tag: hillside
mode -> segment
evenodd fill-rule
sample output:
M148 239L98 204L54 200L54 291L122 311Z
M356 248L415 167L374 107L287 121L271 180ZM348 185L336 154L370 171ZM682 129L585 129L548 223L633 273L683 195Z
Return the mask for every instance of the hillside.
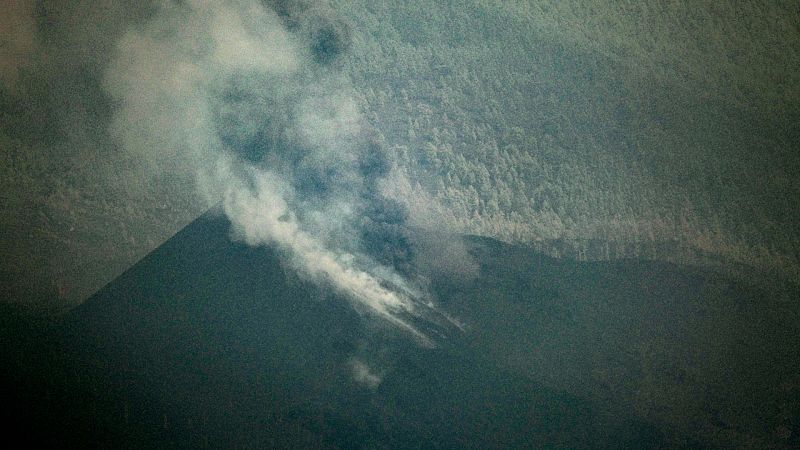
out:
M416 235L415 270L441 309L463 323L464 331L442 330L435 348L425 348L380 319L357 314L346 300L298 278L274 251L230 242L227 219L210 214L195 221L42 334L40 326L22 334L26 321L10 320L4 326L6 387L16 394L5 407L34 430L31 440L134 446L175 446L412 447L424 442L444 447L484 447L509 446L589 448L728 447L790 448L800 436L800 380L798 376L798 316L796 291L773 285L736 282L709 271L650 261L582 262L551 257L484 238ZM459 264L443 264L425 254L452 255L465 250ZM26 346L13 346L11 336Z
M569 255L588 260L610 260L631 256L719 267L735 265L798 280L798 257L798 151L800 38L797 7L792 1L715 2L681 1L648 3L503 0L375 2L331 0L324 10L352 41L343 61L328 67L350 82L362 121L376 131L394 159L395 172L383 183L385 192L405 204L417 226L481 235L530 246L554 256ZM0 45L0 169L3 296L17 302L51 302L48 308L66 309L79 303L203 212L210 205L197 190L195 174L171 146L148 146L158 157L131 152L113 136L112 123L119 106L108 91L108 67L124 34L141 26L154 10L154 2L103 2L100 8L81 2L17 2L0 23L12 31ZM302 10L303 1L263 3Z

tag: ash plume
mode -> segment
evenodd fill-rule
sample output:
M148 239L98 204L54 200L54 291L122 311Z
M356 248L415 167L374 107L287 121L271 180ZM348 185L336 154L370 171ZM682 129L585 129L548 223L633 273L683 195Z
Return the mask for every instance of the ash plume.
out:
M233 237L252 245L277 245L302 274L346 296L358 311L383 319L414 336L423 345L435 344L414 322L446 324L450 321L403 274L410 256L403 208L379 194L378 183L391 167L382 145L362 122L349 82L336 68L350 46L348 23L331 15L325 5L278 1L258 2L248 0L161 2L149 19L131 28L121 37L102 81L115 106L110 132L123 149L147 162L149 170L165 173L188 170L196 175L198 189L212 205L222 200L222 208L232 224Z

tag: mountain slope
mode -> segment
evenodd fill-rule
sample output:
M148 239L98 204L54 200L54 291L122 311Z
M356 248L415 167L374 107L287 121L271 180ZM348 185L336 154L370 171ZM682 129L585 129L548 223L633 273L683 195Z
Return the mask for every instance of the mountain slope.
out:
M576 397L538 384L524 375L496 367L492 360L463 345L463 336L452 336L434 349L426 349L377 321L357 315L346 301L307 284L282 267L279 259L271 249L246 247L229 241L226 219L203 216L77 309L68 322L71 346L79 355L88 355L89 366L111 376L110 389L123 398L146 398L147 406L121 408L119 420L152 422L167 441L192 444L196 437L213 443L248 447L268 445L355 447L367 446L414 447L424 444L442 447L531 446L586 447L649 442L660 439L658 432L629 418L613 417L597 406ZM183 432L168 433L170 426Z
M462 238L464 265L475 264L472 272L423 258L425 246L457 238L417 232L417 268L442 309L465 324L465 332L449 332L428 349L378 320L356 314L347 301L301 279L272 249L249 247L229 241L227 220L209 213L194 222L71 313L47 338L32 337L8 359L9 391L16 393L7 411L20 404L32 438L46 442L136 447L429 447L640 448L732 446L790 448L800 437L800 390L796 291L746 284L692 268L635 260L589 263L555 259L488 239ZM455 254L435 247L427 250L442 259ZM12 327L4 327L4 336L22 335Z

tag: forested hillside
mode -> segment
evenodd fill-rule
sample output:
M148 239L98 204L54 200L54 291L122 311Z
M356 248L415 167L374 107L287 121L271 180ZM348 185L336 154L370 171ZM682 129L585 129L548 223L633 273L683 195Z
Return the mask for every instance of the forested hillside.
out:
M800 91L795 67L800 63L799 9L774 2L735 4L676 2L642 5L611 2L433 2L423 0L393 4L382 2L336 2L354 23L356 47L348 69L360 90L367 117L382 133L398 160L395 178L385 187L406 203L422 226L447 222L453 229L525 243L558 240L557 244L538 244L554 253L593 258L642 255L700 263L720 258L789 274L797 274L798 172L797 148Z
M684 0L651 2L482 0L406 1L330 0L352 44L344 58L329 68L349 78L363 118L393 156L395 169L384 183L385 192L408 206L412 223L493 237L534 246L555 255L597 260L636 256L701 264L734 263L798 279L800 200L800 75L800 8L792 1L713 2ZM209 207L197 194L192 174L176 160L152 174L147 161L125 152L108 133L115 107L102 80L120 37L153 12L152 2L42 2L18 2L0 24L16 33L0 39L0 167L2 251L8 261L0 270L4 298L57 297L68 303L79 302ZM16 73L6 70L22 60ZM287 6L303 3L265 2Z

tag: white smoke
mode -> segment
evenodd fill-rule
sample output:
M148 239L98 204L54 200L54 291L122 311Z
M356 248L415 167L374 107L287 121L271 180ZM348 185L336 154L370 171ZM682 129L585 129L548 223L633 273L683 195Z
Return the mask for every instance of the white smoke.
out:
M350 299L359 311L378 316L415 336L422 344L431 345L432 341L409 321L414 317L429 313L431 306L397 274L354 252L353 223L358 200L353 192L363 187L353 150L359 131L360 116L346 82L339 78L310 70L310 57L297 38L285 28L276 13L257 2L245 0L221 2L192 0L178 4L165 1L151 20L125 34L104 77L104 86L117 105L111 131L123 148L145 160L149 170L166 174L190 170L198 181L199 188L212 205L222 200L223 209L233 225L234 236L251 245L276 245L287 251L292 262L313 281L327 284ZM333 193L323 198L307 198L296 189L283 161L287 156L274 153L257 164L239 156L222 134L240 132L250 135L265 123L263 117L271 118L273 139L283 138L302 143L304 164L313 172L337 168ZM241 107L220 111L218 99L227 86L238 82L250 97ZM229 120L221 126L219 122L220 113Z
M292 218L292 212L283 198L281 184L274 173L267 171L257 171L253 177L254 187L246 187L240 184L241 180L232 179L224 194L224 211L233 224L236 235L250 245L273 244L290 249L297 265L318 281L326 282L371 312L410 332L424 343L431 344L429 339L400 317L403 313L414 314L416 310L414 299L408 293L385 288L380 284L383 280L364 270L359 269L354 263L354 256L347 253L339 253L325 247L323 243L302 229L302 224Z
M350 366L352 371L352 375L355 381L371 389L374 389L378 387L382 381L382 377L372 371L372 369L364 362L358 359L354 358L350 361Z

